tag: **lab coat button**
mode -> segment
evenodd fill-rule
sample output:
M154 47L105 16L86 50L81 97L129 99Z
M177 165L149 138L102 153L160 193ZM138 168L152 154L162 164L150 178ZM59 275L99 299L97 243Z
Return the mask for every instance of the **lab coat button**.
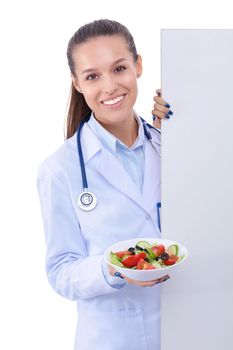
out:
M147 220L151 219L151 217L152 216L148 215L146 217Z

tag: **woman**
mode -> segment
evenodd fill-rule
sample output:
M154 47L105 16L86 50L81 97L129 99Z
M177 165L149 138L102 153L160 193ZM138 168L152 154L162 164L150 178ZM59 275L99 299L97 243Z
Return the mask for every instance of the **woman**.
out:
M161 237L157 222L156 205L160 200L160 133L155 129L150 129L153 147L146 137L142 121L133 108L137 97L137 79L142 75L142 58L137 53L133 38L126 27L117 22L108 20L98 20L81 27L72 37L68 43L67 55L72 81L71 98L67 121L67 138L63 145L40 165L38 173L38 188L47 246L46 269L49 281L56 292L68 299L77 301L78 321L74 350L121 350L126 346L133 350L160 349L160 283L167 278L145 282L139 282L123 276L115 276L115 270L103 261L103 252L109 246L118 241L144 236ZM80 203L80 196L83 192L83 178L80 167L80 152L77 152L77 133L81 144L84 165L88 183L88 190L97 197L97 205L91 210L86 210L85 203ZM161 118L168 118L171 113L162 97L156 96L153 112L157 117L153 125L159 127Z

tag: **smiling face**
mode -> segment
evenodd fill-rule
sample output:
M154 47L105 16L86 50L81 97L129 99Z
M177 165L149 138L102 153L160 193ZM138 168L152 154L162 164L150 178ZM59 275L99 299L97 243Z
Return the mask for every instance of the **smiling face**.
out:
M128 120L133 117L133 109L137 96L137 77L140 77L142 72L142 63L140 55L135 64L132 53L129 51L125 38L119 35L112 35L110 36L101 36L93 38L86 42L78 45L74 50L73 55L73 59L75 63L75 69L76 77L72 76L73 83L77 90L83 94L87 104L94 113L96 118L105 125L117 125Z

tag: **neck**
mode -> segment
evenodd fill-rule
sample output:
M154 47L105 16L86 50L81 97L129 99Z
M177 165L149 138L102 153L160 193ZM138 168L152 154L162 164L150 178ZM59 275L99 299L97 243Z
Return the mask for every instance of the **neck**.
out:
M104 122L100 121L99 121L106 130L107 130L126 145L126 146L131 147L135 141L138 135L138 124L134 116L134 114L131 115L133 116L129 118L125 121L118 124L113 124L115 125L109 124L105 124Z

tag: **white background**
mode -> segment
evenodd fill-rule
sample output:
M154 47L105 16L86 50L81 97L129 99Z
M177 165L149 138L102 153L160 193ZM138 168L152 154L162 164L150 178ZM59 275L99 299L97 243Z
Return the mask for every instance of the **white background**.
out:
M160 49L160 28L232 28L232 12L230 8L230 1L164 1L128 2L120 0L116 2L106 1L23 1L1 1L0 14L0 25L1 63L0 67L1 119L0 139L1 179L0 197L1 211L1 252L0 257L1 275L1 302L0 311L1 331L0 348L5 350L20 348L27 350L52 349L61 350L72 349L77 316L75 304L57 295L48 284L44 269L45 246L36 185L37 168L40 162L63 143L65 113L70 86L70 77L66 57L66 49L69 38L82 25L90 21L101 18L113 19L126 24L134 37L138 51L143 56L144 70L143 75L139 80L139 96L135 109L150 122L155 90L161 86ZM172 105L175 119L167 123L178 122L179 118ZM195 122L201 127L202 123L197 113ZM218 123L222 126L220 114Z

